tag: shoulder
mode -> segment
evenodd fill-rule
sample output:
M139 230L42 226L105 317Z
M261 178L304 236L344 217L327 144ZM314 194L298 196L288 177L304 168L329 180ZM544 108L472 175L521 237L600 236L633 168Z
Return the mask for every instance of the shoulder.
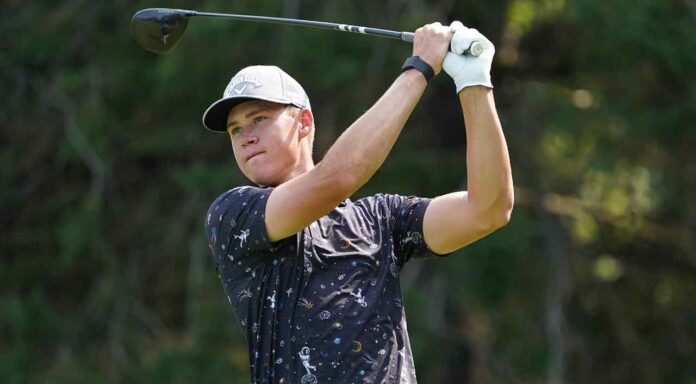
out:
M215 200L213 204L233 199L237 200L246 198L251 197L265 191L269 192L273 189L269 188L264 188L253 186L240 186L228 190L220 194Z
M241 211L251 203L265 201L272 190L272 188L264 188L253 186L240 186L228 190L222 193L213 201L208 210L206 218L206 225L210 225L211 220L217 214L221 215L233 209Z
M272 188L264 188L252 186L240 186L228 190L222 193L215 199L211 205L211 208L226 204L238 202L243 202L254 198L265 199L272 190Z

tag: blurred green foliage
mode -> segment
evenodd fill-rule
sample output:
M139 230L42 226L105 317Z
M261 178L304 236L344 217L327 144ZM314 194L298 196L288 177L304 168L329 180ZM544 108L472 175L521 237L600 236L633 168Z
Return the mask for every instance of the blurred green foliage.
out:
M410 49L407 44L342 33L263 24L194 19L176 50L161 58L139 48L129 33L129 19L137 9L164 5L143 1L93 2L7 1L0 5L0 85L4 95L0 117L0 383L185 382L248 383L248 363L243 342L211 264L203 233L203 217L209 204L221 191L247 182L235 166L227 137L204 131L199 118L210 102L218 98L231 75L245 65L279 64L302 83L312 99L317 125L317 161L341 132L380 96L396 76ZM696 8L694 0L568 0L324 2L313 0L171 2L164 6L226 12L295 17L412 31L427 22L459 20L484 32L498 47L493 74L498 107L510 147L516 190L516 207L509 226L443 260L409 263L402 281L418 375L423 383L534 383L538 382L655 383L693 383L696 376L696 292L694 123L696 119ZM388 161L356 197L378 192L434 196L466 188L465 136L452 83L444 73L432 82Z

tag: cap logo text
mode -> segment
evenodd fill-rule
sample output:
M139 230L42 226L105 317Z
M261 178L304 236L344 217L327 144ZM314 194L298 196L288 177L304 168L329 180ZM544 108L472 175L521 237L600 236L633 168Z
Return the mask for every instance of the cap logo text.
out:
M263 82L256 76L250 75L240 75L234 77L230 82L227 87L224 93L225 98L226 97L244 94L243 93L250 85L254 88L263 86Z

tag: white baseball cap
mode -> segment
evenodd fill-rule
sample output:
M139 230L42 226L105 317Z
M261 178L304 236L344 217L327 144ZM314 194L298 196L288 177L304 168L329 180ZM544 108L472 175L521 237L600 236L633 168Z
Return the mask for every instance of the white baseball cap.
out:
M312 109L308 97L301 85L293 78L277 66L265 66L259 65L244 68L234 75L225 89L223 97L209 106L203 116L203 125L210 130L218 132L226 132L227 118L229 111L236 105L249 100L263 100L281 104L287 104L302 108Z

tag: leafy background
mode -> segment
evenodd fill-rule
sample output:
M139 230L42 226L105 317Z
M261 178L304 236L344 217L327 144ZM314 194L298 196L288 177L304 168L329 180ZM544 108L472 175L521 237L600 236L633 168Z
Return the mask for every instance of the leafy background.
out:
M694 123L696 119L696 6L695 0L636 0L362 1L272 0L253 1L11 1L0 4L0 88L4 99L0 108L0 383L248 382L248 362L242 338L211 264L203 233L203 217L210 202L229 187L248 183L236 168L226 136L208 133L200 124L201 112L220 95L230 76L245 65L278 64L300 81L311 96L318 126L316 160L320 159L336 137L386 90L411 50L408 44L338 32L194 18L176 51L162 57L138 48L129 31L130 16L140 8L162 6L322 20L411 31L428 22L459 20L485 33L497 46L493 75L497 104L511 151L517 203L509 226L443 260L409 263L401 280L418 374L423 383L696 383L696 292ZM452 82L444 73L432 81L388 161L357 196L378 191L431 197L466 187L465 133Z

